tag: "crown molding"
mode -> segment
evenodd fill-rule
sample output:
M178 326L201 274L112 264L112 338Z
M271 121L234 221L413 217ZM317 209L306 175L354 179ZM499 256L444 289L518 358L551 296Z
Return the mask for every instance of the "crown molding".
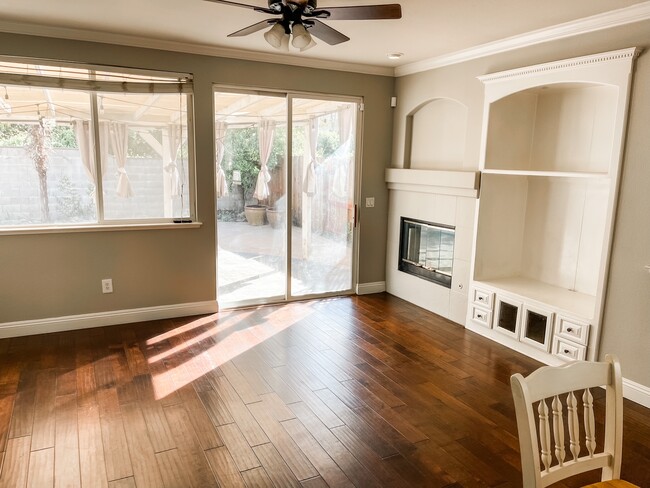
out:
M205 44L176 41L91 30L6 21L0 21L0 32L102 43L226 58L310 68L333 70L373 75L400 77L534 45L643 21L650 19L650 0L630 6L595 15L472 47L467 49L395 67L380 66L300 57L293 55L260 52L213 46Z
M457 52L403 65L395 68L395 76L399 77L439 68L487 56L547 42L644 21L650 19L650 1L645 1L631 6L595 15L518 35L466 49Z
M269 53L244 50L213 46L205 44L175 41L92 30L43 25L39 24L5 21L0 20L0 32L54 38L102 43L159 50L251 61L320 69L350 72L373 75L387 76L394 77L394 68L381 66L300 57L296 55Z
M485 84L506 79L526 77L549 71L556 71L564 69L573 69L579 67L628 59L630 63L636 59L643 50L640 48L634 47L620 50L579 57L553 62L546 63L479 76L477 78Z

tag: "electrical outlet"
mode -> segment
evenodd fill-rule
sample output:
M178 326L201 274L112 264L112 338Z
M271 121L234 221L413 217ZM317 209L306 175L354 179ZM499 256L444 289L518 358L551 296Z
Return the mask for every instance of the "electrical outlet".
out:
M373 197L366 197L366 205L364 205L368 208L374 207L375 205L375 198Z
M113 286L112 279L104 279L101 281L102 287L102 293L106 294L109 293L113 293Z

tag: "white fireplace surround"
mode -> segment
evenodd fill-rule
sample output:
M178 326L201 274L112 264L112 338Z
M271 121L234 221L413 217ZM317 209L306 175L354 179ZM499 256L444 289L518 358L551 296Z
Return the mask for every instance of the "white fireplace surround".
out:
M386 170L385 176L389 191L389 212L387 253L386 288L388 292L460 324L465 324L469 283L475 212L481 173L474 171L451 171L391 168ZM422 279L398 270L400 217L407 217L455 227L456 231L451 289Z

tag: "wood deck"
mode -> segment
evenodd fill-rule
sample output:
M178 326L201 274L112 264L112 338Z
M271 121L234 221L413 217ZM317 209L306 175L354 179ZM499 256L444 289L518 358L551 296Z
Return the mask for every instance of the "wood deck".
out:
M280 487L521 487L517 435L508 377L515 372L529 373L540 364L388 294L377 294L229 311L203 318L195 317L0 340L0 488L44 487ZM625 416L623 477L640 486L650 487L650 410L625 401ZM581 486L597 480L597 476L584 476L565 487ZM595 392L601 409L603 396Z

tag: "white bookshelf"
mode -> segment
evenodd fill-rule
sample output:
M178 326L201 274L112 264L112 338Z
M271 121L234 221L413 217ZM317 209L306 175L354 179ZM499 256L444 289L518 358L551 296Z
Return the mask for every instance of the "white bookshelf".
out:
M469 303L466 326L503 343L503 330L511 334L506 344L527 354L535 348L534 357L553 363L571 348L571 358L593 359L597 357L612 229L615 211L632 67L638 51L634 48L535 66L479 77L486 87L480 168L482 174L471 269L472 287L480 293L493 293L495 298L491 307L478 303ZM588 332L573 344L570 337L562 337L562 347L550 347L558 342L553 330L548 330L541 345L525 337L526 311L540 324L540 313L545 314L547 327L553 328L570 319ZM494 323L474 320L489 311ZM514 320L516 315L517 324L503 324L504 317ZM522 309L516 314L512 310L512 303ZM504 303L510 310L494 309Z

